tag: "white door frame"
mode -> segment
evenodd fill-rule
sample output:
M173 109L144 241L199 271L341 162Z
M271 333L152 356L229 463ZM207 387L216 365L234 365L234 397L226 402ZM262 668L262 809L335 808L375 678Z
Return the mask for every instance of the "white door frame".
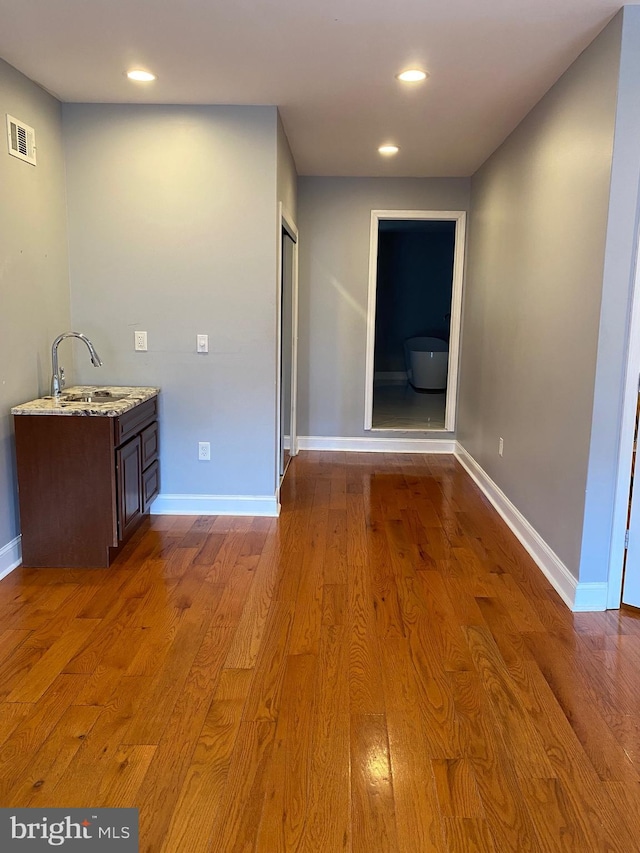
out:
M290 455L295 456L298 452L297 421L297 364L298 342L298 230L293 218L283 207L282 202L278 202L277 274L277 286L276 303L277 307L276 360L276 446L275 474L276 492L279 496L280 478L281 384L282 358L282 274L283 270L282 241L283 230L287 232L293 241L292 302L292 353L291 380Z
M623 575L631 467L632 463L634 436L640 372L640 268L638 264L639 247L637 243L634 264L633 289L630 299L631 304L630 313L626 370L624 384L617 471L614 501L608 575L607 609L619 609L622 597ZM640 500L640 496L636 491L634 500ZM636 488L639 475L636 467Z
M462 297L465 249L466 211L377 210L371 210L367 325L365 381L365 430L372 430L376 300L379 221L384 220L446 220L455 222L455 232L453 277L447 386L445 409L445 431L451 432L455 431L457 390L459 369Z

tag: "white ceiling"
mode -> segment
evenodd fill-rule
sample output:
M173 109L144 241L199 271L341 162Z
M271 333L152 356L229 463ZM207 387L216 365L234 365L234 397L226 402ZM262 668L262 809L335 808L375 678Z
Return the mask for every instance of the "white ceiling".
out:
M64 101L278 105L300 174L345 176L464 176L472 174L620 8L616 0L290 0L33 0L0 0L0 56ZM426 83L407 87L393 76L409 66L422 66L432 74ZM131 66L145 66L159 75L154 84L132 84L123 74ZM395 158L381 159L376 146L391 140L402 148Z

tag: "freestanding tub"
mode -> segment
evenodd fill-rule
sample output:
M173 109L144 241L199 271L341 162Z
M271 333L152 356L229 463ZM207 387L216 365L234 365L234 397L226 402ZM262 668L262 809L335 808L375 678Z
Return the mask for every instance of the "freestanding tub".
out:
M442 339L434 337L413 337L405 341L405 353L408 376L411 384L416 390L445 391L447 384L448 360L448 342Z

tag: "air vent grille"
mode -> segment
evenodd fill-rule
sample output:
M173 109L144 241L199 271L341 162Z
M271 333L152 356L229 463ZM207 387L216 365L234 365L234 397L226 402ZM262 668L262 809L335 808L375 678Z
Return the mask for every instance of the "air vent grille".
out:
M8 134L9 154L33 165L36 165L36 157L35 132L33 128L13 117L7 114L7 128Z

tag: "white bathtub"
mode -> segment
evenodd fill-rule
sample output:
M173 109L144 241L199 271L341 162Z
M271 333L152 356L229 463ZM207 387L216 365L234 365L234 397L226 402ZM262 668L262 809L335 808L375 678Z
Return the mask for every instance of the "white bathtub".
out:
M447 384L448 360L448 342L442 339L434 337L413 337L405 341L405 353L408 376L412 386L418 390L445 391Z

